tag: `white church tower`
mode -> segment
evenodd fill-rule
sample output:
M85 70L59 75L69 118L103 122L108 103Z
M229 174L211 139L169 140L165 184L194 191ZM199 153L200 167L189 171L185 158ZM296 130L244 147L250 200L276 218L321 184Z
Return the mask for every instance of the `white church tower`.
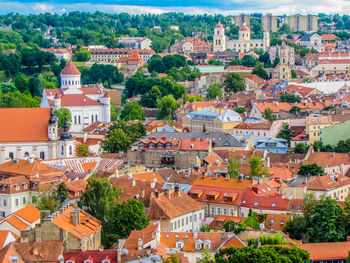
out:
M58 141L57 140L58 154L58 158L64 158L75 157L76 145L75 140L69 130L69 125L67 119L68 118L65 118L64 125L64 130L60 135L60 137Z
M70 61L68 63L62 71L60 75L61 75L61 88L62 90L69 89L79 89L81 88L81 84L80 82L81 78L81 74L80 72L73 63L74 62Z
M220 21L216 26L214 30L213 43L213 51L216 52L221 52L226 51L226 39L224 26L223 26Z

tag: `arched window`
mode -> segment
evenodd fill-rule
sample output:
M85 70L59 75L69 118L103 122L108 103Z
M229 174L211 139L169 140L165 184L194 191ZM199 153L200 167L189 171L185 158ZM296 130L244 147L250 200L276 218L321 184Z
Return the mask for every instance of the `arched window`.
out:
M78 123L81 124L81 116L79 114L78 119Z
M99 121L98 120L98 115L96 113L95 118L95 122Z
M24 152L26 153L23 155L28 157L29 156L29 152Z
M61 155L64 155L64 146L62 144L61 149Z
M158 143L157 146L157 148L163 148L163 144L162 143Z
M69 86L71 83L69 79L68 84Z
M154 148L154 143L149 143L149 148Z
M40 154L40 159L44 160L45 158L45 152L41 151Z
M72 155L72 154L73 149L72 151L72 145L70 145L69 148L69 154Z
M6 207L7 206L7 202L6 199L3 199L3 206Z
M91 123L94 123L94 115L91 115Z
M9 154L9 158L14 159L14 155L13 152L10 152Z

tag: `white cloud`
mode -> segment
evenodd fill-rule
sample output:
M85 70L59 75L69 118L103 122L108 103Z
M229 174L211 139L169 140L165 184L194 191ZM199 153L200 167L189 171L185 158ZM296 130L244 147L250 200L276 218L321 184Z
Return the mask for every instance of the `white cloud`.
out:
M34 10L41 13L50 12L52 12L53 11L55 7L54 6L45 4L37 3L38 4L34 4L33 9Z

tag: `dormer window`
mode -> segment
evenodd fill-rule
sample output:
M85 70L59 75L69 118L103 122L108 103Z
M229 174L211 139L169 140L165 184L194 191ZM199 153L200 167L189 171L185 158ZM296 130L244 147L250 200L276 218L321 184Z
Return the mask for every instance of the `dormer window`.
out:
M68 260L66 261L64 262L66 263L76 263L72 260Z
M89 259L88 259L82 262L86 263L93 263L93 261Z
M202 248L202 242L203 244L202 240L198 239L200 240L196 240L195 243L195 249L197 250L201 250Z
M203 243L203 248L206 249L210 250L211 245L211 241L209 240L205 240Z
M276 203L272 203L272 207L276 207Z
M254 206L258 206L258 202L256 202L255 201Z
M14 185L16 190L20 190L20 186L16 184Z
M154 148L154 143L149 143L149 148Z
M270 225L273 225L274 224L274 220L270 220Z
M182 239L175 242L175 244L176 248L181 249L183 249L184 243L184 242Z
M166 143L166 148L172 148L172 144L170 143Z
M163 148L163 144L162 143L158 143L157 146L157 148Z
M144 148L145 146L145 144L144 143L140 143L139 146L140 148Z

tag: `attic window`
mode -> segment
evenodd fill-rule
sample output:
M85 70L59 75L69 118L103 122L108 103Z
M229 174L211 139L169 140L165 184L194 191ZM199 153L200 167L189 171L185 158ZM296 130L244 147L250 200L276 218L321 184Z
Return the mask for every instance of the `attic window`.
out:
M294 209L294 205L292 203L291 208L292 209Z
M272 207L276 207L276 203L272 203Z
M168 239L169 238L169 234L166 234L166 236L164 236Z
M243 199L242 204L246 204L246 200L244 200Z
M189 236L187 235L186 234L185 239L188 239Z
M281 221L280 225L282 225L280 226L284 225L284 221Z
M180 236L176 235L175 238L178 239L178 237Z
M66 263L76 263L72 260L68 260L66 261L64 262Z
M273 225L274 224L274 220L270 220L270 225Z
M192 144L191 143L190 148L194 148L194 145Z
M256 202L255 201L254 206L258 206L258 202Z

